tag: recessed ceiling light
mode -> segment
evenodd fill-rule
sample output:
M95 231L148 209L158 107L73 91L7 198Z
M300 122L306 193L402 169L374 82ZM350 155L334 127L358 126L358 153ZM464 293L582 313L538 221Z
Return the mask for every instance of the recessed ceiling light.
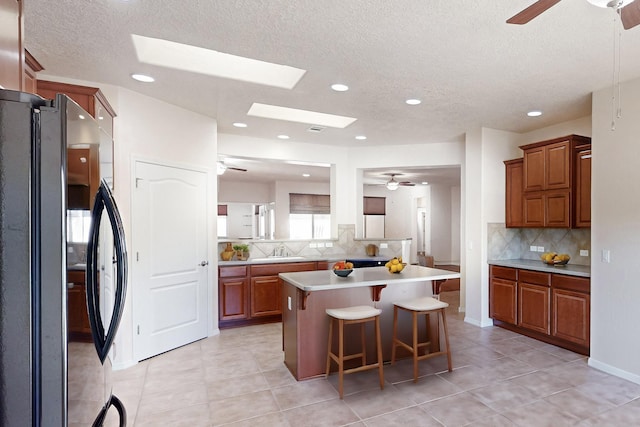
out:
M430 184L426 181L421 182L422 185L426 185Z
M343 92L350 90L348 86L344 84L336 83L337 84L332 84L331 87L334 91Z
M405 102L409 105L419 105L421 102L421 100L417 99L407 99Z
M285 140L291 138L287 135L281 134L282 135L278 135L277 138Z
M335 115L311 111L271 105L258 103L253 103L247 114L251 116L280 120L318 125L339 128L345 128L358 119L354 118Z
M131 76L133 79L138 81L148 83L153 82L156 80L152 77L147 75L141 74L139 74L135 73L137 74L132 74Z
M364 135L359 135L355 137L355 139L360 140L365 140L368 138Z
M302 176L305 177L309 177L312 176L308 173L303 173Z
M234 125L232 126L239 128L245 128L249 126L245 123L240 122L236 122L232 124Z
M533 110L535 111L530 111L526 114L530 117L537 117L542 115L542 112L538 110Z
M132 34L131 35L136 52L139 61L143 63L230 79L283 88L292 89L305 74L306 70L234 55L190 45Z

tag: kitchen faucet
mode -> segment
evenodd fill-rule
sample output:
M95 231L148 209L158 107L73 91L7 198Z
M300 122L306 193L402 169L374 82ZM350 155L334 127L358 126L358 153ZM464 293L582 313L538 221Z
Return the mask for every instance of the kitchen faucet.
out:
M279 257L283 257L287 256L285 247L283 244L279 244L274 250L274 252L273 256Z

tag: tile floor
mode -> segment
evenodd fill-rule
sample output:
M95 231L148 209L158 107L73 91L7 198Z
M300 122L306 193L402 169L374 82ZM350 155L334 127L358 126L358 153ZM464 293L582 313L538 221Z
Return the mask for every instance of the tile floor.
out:
M454 372L447 372L445 357L420 362L421 379L413 384L411 362L403 361L393 366L385 365L385 389L381 392L375 370L345 376L345 399L338 399L336 375L299 382L295 381L284 365L281 349L281 324L275 324L223 330L220 335L202 340L142 362L126 370L114 372L114 392L126 404L129 426L266 426L352 426L356 427L421 426L640 426L640 386L588 367L585 357L496 327L480 328L463 322L463 317L452 308L457 306L457 292L446 292L441 295L452 304L448 316L453 354Z

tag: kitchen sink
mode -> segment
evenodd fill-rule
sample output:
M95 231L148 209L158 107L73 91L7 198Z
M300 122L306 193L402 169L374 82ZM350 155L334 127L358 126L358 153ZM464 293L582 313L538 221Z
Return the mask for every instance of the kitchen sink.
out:
M267 256L269 257L255 258L251 258L248 260L256 262L267 261L286 261L303 260L307 258L300 256Z

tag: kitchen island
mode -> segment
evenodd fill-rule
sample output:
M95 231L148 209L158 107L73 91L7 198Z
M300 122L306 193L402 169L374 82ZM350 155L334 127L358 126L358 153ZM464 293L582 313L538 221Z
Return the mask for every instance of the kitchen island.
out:
M417 297L432 296L435 288L448 279L460 278L460 273L451 271L412 265L408 265L401 273L392 274L384 267L378 267L355 269L347 278L339 277L329 270L286 273L278 274L283 283L282 296L283 345L285 364L297 380L301 380L324 375L326 367L328 324L326 309L360 305L369 305L382 309L381 319L381 332L384 360L390 360L393 311L393 302ZM356 352L359 344L359 330L347 331L347 352ZM375 357L373 331L367 331L367 354L371 357ZM403 338L408 339L411 329L409 318L400 319L400 330L408 335ZM433 342L431 350L437 350L439 343ZM431 329L438 328L437 322L432 322Z

